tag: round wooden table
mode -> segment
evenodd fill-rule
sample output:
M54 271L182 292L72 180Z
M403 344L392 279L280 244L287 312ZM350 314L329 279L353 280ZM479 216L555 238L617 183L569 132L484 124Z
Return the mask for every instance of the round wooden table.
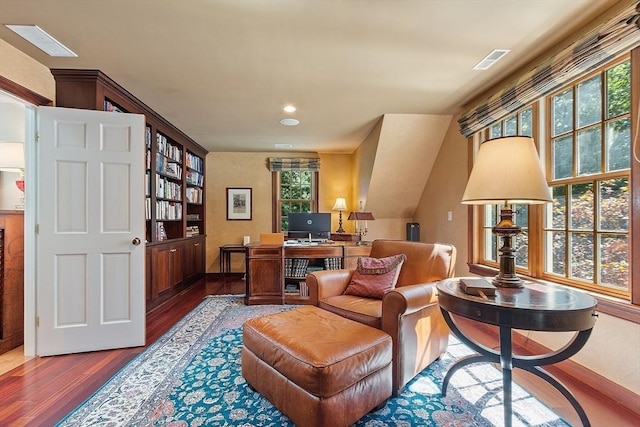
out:
M502 370L504 402L504 426L512 426L512 368L521 368L545 380L557 389L571 404L578 414L584 426L591 426L586 413L571 392L559 381L540 367L562 361L576 354L587 342L596 319L595 309L597 302L594 298L585 293L565 287L550 284L528 283L522 288L497 288L494 296L483 297L466 294L460 286L460 277L441 281L437 283L439 303L446 322L455 335L478 354L467 356L455 362L447 373L443 381L442 392L444 397L450 379L457 370L469 364L483 362L500 363ZM558 350L545 354L533 356L515 356L512 351L512 329L557 332L576 332L572 340ZM499 352L474 341L465 335L457 326L450 314L458 315L470 319L499 327Z

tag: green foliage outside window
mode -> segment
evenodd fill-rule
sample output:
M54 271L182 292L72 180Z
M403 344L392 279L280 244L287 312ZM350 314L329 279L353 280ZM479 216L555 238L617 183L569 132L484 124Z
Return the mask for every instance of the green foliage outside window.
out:
M280 194L278 198L280 210L280 223L281 231L285 232L288 231L288 213L299 213L312 212L313 206L313 171L283 171L278 173L280 174Z

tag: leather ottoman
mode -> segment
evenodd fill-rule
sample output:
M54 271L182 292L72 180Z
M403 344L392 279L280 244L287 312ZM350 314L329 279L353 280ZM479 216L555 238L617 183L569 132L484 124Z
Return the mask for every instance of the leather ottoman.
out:
M243 326L242 374L250 386L260 393L298 426L350 426L373 409L385 402L392 395L392 343L389 335L379 330L342 317L314 306L304 306L295 309L246 321Z

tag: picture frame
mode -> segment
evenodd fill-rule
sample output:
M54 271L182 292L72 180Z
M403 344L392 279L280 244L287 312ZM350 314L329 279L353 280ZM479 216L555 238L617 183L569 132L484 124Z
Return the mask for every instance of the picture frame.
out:
M252 220L252 188L228 188L226 189L227 207L227 220Z

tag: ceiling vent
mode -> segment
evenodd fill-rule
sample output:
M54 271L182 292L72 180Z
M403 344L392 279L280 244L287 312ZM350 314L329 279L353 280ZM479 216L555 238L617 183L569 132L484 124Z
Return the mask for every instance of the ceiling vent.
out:
M475 70L486 70L496 63L499 60L507 54L510 50L499 49L495 49L477 64L472 68Z

